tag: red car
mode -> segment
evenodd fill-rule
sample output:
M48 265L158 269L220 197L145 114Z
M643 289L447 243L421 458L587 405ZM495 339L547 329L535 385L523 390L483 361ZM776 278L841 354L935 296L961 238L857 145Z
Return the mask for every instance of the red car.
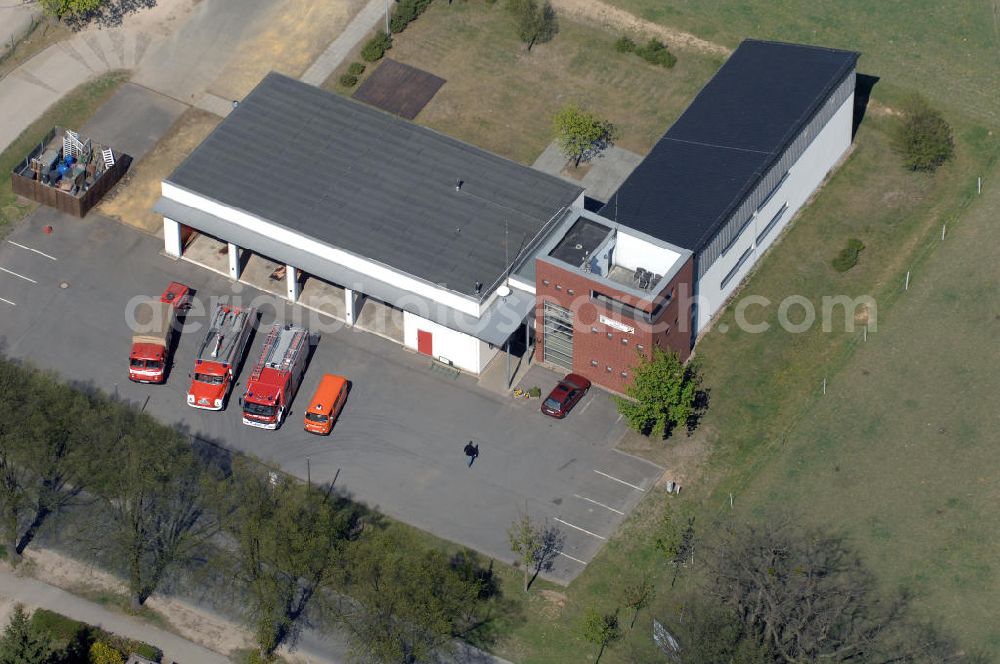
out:
M587 392L591 386L591 381L579 375L571 373L565 376L542 403L540 409L543 414L562 419Z

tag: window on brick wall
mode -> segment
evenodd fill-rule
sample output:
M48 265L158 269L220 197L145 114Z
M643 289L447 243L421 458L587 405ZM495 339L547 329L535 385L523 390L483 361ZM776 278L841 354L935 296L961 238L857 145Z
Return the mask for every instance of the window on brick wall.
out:
M608 339L612 339L613 338L613 334L610 332L608 332L606 336L607 336Z
M644 351L644 345L640 344L637 344L636 348L640 351Z
M621 342L623 345L628 345L629 341L627 338L623 338L622 337Z
M599 363L598 360L594 359L592 359L591 362L591 366L596 367L600 364Z
M557 291L561 291L562 290L562 286L556 283L555 288Z
M627 378L628 377L628 373L626 371L622 371L621 374L621 375L623 378Z
M611 373L613 370L611 366L607 364L606 368L606 372Z
M544 286L549 286L551 282L548 280L546 279L542 281L542 282Z
M591 327L591 332L595 334L598 333L598 329L595 327Z
M567 289L567 294L572 295L570 296L575 295L575 291L572 289Z

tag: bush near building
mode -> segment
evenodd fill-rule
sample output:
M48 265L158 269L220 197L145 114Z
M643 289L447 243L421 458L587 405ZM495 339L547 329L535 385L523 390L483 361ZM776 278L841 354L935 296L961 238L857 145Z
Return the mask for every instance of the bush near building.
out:
M614 43L615 50L620 53L631 53L635 51L636 45L632 39L623 35Z
M423 13L431 3L432 0L399 0L394 9L390 21L390 28L393 35L404 31L407 25L413 21Z
M348 88L355 86L358 82L358 77L350 73L346 73L339 77L339 82L341 86Z
M652 37L646 44L635 48L634 52L651 64L659 65L669 69L674 67L677 59L668 49L664 43Z
M839 272L846 272L856 265L859 257L860 251L864 249L864 243L857 239L853 238L848 240L847 245L832 262L833 267Z
M904 116L894 135L894 148L901 155L904 164L909 170L932 172L954 155L954 142L951 128L938 111L930 107L926 100L918 96L913 96L906 101L903 112Z
M360 62L352 62L348 67L346 73L355 76L359 76L366 70L366 66Z
M376 35L369 40L363 47L361 51L361 58L367 62L375 62L381 59L384 55L392 46L392 40L390 36L383 31L379 31Z

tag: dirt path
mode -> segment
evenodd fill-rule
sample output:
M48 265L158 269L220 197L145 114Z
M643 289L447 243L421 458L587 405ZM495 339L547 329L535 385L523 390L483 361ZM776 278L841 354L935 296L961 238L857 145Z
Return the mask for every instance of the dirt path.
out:
M726 56L732 52L730 48L699 38L694 35L639 18L624 10L607 4L599 0L551 0L553 6L557 12L578 20L594 22L625 32L658 37L670 47L678 49L695 50L715 55Z

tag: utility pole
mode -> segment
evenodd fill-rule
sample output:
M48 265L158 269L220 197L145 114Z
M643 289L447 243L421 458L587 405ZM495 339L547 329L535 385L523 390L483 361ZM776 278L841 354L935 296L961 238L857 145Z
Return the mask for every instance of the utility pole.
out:
M387 35L391 35L390 28L389 5L389 0L385 0L385 31Z

